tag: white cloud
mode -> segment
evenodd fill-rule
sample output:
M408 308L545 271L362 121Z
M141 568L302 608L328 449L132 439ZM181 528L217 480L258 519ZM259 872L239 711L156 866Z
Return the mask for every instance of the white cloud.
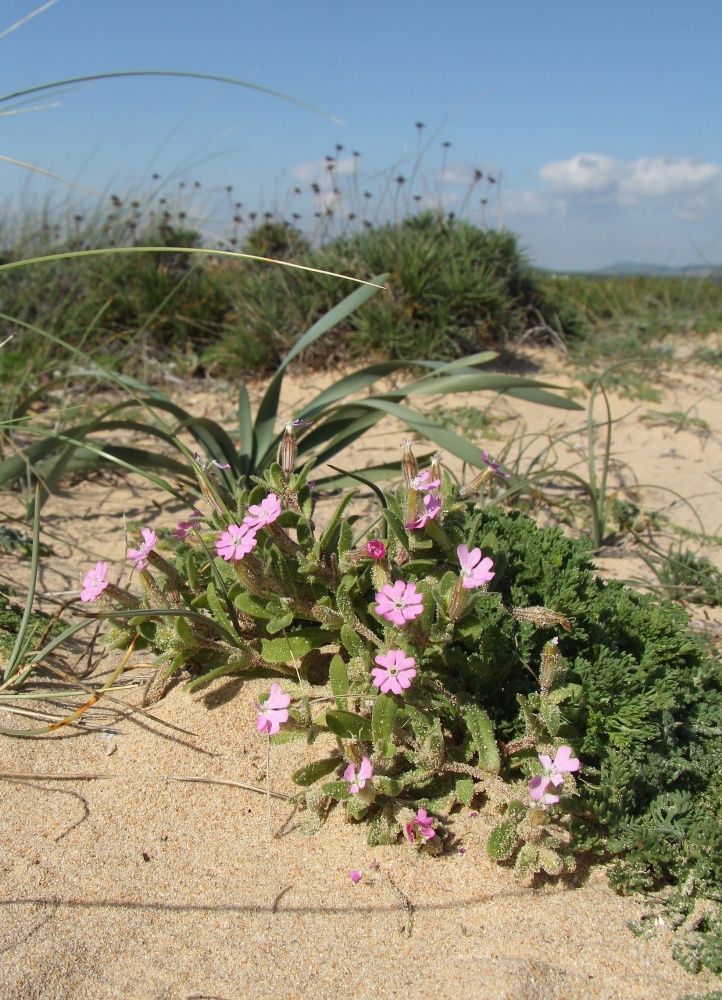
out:
M610 156L594 153L582 153L564 161L557 161L544 165L540 171L540 178L559 194L573 195L611 191L621 176L621 163Z
M722 169L718 164L696 160L689 157L643 157L633 160L623 160L599 153L580 153L570 159L548 163L540 169L540 179L556 194L569 198L592 197L598 200L609 200L622 205L638 204L645 199L658 198L703 198L709 202L722 200Z

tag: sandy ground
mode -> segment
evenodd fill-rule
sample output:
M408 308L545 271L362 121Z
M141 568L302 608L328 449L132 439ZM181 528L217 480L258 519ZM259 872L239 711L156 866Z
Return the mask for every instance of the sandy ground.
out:
M254 701L263 684L232 679L192 696L176 688L147 715L131 715L107 701L88 715L85 731L64 729L54 739L0 742L3 805L0 814L0 998L164 999L169 998L401 998L416 993L444 998L460 995L488 1000L578 1000L582 998L670 1000L713 988L712 976L690 977L671 957L667 930L648 940L633 936L626 924L644 912L641 901L614 896L601 869L581 873L573 884L521 889L509 872L486 861L484 842L491 818L459 812L443 857L430 857L404 846L368 848L361 829L333 815L320 833L309 839L299 833L300 817L285 799L267 797L265 746L254 730ZM676 524L720 534L719 479L722 475L722 414L719 372L685 369L667 379L661 404L638 404L613 397L615 490L636 496L644 510L664 510ZM129 520L171 528L181 510L141 483L105 475L51 498L44 517L43 540L54 549L44 564L38 590L48 606L76 588L89 564L106 557L120 574ZM537 436L575 431L558 455L569 466L579 463L585 417L496 399L493 454L525 423ZM233 398L223 387L194 386L172 391L198 414L232 414ZM359 445L352 462L358 467L398 454L401 429L386 425ZM304 761L305 747L273 748L268 786L282 796L293 790L287 775ZM645 571L633 548L600 559L600 571L622 577L641 576ZM283 405L290 414L298 399L333 379L329 375L290 381ZM680 411L706 422L709 428L643 420L645 414ZM20 582L27 565L5 557L0 563L2 576ZM720 609L694 609L699 625L713 629ZM573 382L558 361L544 370L561 385ZM237 781L249 787L171 780L182 776ZM8 519L21 515L20 500L5 496L2 503ZM38 724L0 712L0 725ZM659 489L665 486L679 491L692 508ZM486 407L490 399L459 399L459 404ZM364 870L360 885L349 880L349 869ZM137 704L138 686L119 696ZM705 552L719 563L719 550L709 545ZM100 661L95 676L104 676L109 663ZM141 664L130 679L148 675Z

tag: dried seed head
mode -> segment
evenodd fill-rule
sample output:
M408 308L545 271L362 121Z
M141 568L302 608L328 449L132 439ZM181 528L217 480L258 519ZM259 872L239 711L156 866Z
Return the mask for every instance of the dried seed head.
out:
M540 673L540 686L542 694L546 694L553 688L556 677L559 658L560 656L558 648L558 638L555 637L545 644L542 651Z
M515 618L520 621L528 621L538 627L560 626L566 631L571 631L572 626L570 620L565 616L548 608L539 606L532 607L516 607L512 608L512 613Z
M289 421L285 426L284 434L279 448L278 461L284 476L287 481L293 473L295 467L297 452L297 446L294 431L294 421Z
M431 481L442 480L442 469L443 453L437 450L432 457L430 464L430 477Z
M402 471L404 480L404 484L407 489L411 488L412 482L418 474L418 464L412 450L413 439L405 439L402 443L403 452L402 455Z

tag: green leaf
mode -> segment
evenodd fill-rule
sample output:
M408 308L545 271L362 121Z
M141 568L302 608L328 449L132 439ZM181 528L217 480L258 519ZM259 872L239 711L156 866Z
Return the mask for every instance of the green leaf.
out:
M365 651L365 647L357 632L345 624L343 624L340 630L340 638L341 642L347 651L351 656L361 656Z
M456 795L460 803L467 806L471 805L474 795L474 784L472 780L468 778L459 778L455 784L455 789Z
M274 616L267 608L267 602L258 598L247 591L241 589L234 599L234 605L242 612L251 617L259 618L270 619Z
M331 757L322 759L301 767L292 773L291 779L295 784L306 787L310 786L322 778L333 772L342 762L340 757L338 755Z
M310 627L299 630L292 635L288 635L272 639L261 638L261 656L268 663L297 663L309 652L324 645L328 639L328 634L319 628Z
M331 731L341 739L371 739L371 727L368 720L359 715L342 709L338 709L326 712L326 724Z
M499 751L496 741L493 723L487 712L479 706L474 705L466 708L463 713L464 717L472 742L474 750L478 753L479 761L479 767L494 774L498 774L501 768L501 760Z
M294 612L288 612L288 613L275 617L268 621L266 625L266 631L270 634L274 634L288 627L293 623L294 617Z
M397 705L393 697L385 694L380 694L373 703L371 722L373 744L390 741L397 713Z
M343 801L350 799L349 784L343 780L339 780L325 783L321 786L321 790L327 795L337 800Z
M336 698L337 708L344 709L346 705L347 696L349 691L349 677L347 667L345 662L340 655L336 654L332 659L329 668L329 681L332 692Z
M379 775L373 777L373 787L381 794L393 797L400 795L404 787L403 783L399 780L385 775Z

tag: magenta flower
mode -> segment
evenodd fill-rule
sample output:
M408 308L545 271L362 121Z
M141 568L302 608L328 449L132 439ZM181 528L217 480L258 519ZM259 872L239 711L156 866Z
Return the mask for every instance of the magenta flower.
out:
M482 458L485 463L498 478L506 479L510 479L510 474L503 471L497 462L490 458L488 451L485 449L482 454Z
M530 780L529 787L529 793L531 801L539 804L544 807L555 804L559 802L559 796L553 794L547 791L551 781L550 776L536 775Z
M357 773L355 765L351 762L345 770L342 778L349 783L349 793L353 795L359 793L373 776L373 769L370 761L367 756L363 756Z
M145 569L148 564L148 555L157 543L157 533L151 529L141 528L142 542L139 549L128 549L127 557L133 564L135 569L140 570Z
M350 879L351 879L352 883L357 884L361 881L362 877L362 872L358 870L350 870L348 873Z
M440 479L431 480L431 473L428 469L422 471L412 478L410 482L410 487L419 492L424 492L437 489L442 484Z
M377 602L374 609L378 615L400 627L404 627L406 622L414 619L423 613L423 595L417 591L413 583L408 583L400 580L390 584L386 584L381 591L375 594Z
M423 497L424 510L416 519L405 524L406 530L416 530L423 529L428 522L436 518L440 511L441 507L441 501L438 496L428 493Z
M579 759L572 757L572 748L567 745L562 745L557 751L553 762L549 755L545 754L539 754L539 759L551 784L557 787L563 784L563 775L566 773L572 773L578 771L581 765Z
M286 694L278 683L272 683L268 697L263 703L257 704L258 712L256 725L259 733L266 733L273 735L279 732L282 724L288 721L289 717L288 707L291 700L290 695Z
M193 510L188 520L180 520L176 525L174 532L174 537L180 540L186 540L190 533L196 528L198 523L202 520L202 516L201 512L197 510Z
M274 522L279 516L281 512L281 505L278 496L274 493L270 493L257 505L250 505L243 520L243 524L255 531Z
M251 530L243 523L241 526L235 525L230 525L227 530L223 531L215 543L216 553L227 561L240 561L257 546L256 532Z
M415 668L416 661L413 657L407 656L403 650L393 648L386 653L377 655L374 660L380 666L372 668L372 684L380 688L381 694L390 692L400 695L404 690L409 688L411 683L417 672Z
M371 558L376 560L383 559L386 555L386 547L384 543L377 539L370 539L366 545L366 554Z
M108 569L108 562L98 562L93 569L85 575L80 596L81 601L88 602L95 600L106 589L109 584L107 577Z
M466 545L462 544L457 547L457 554L461 566L462 588L467 589L472 589L480 587L488 583L496 574L492 571L493 561L488 557L482 558L482 552L477 546L469 551Z
M404 826L404 832L407 839L410 843L415 844L420 841L425 842L437 836L432 823L434 817L429 816L425 808L420 808L414 818Z

